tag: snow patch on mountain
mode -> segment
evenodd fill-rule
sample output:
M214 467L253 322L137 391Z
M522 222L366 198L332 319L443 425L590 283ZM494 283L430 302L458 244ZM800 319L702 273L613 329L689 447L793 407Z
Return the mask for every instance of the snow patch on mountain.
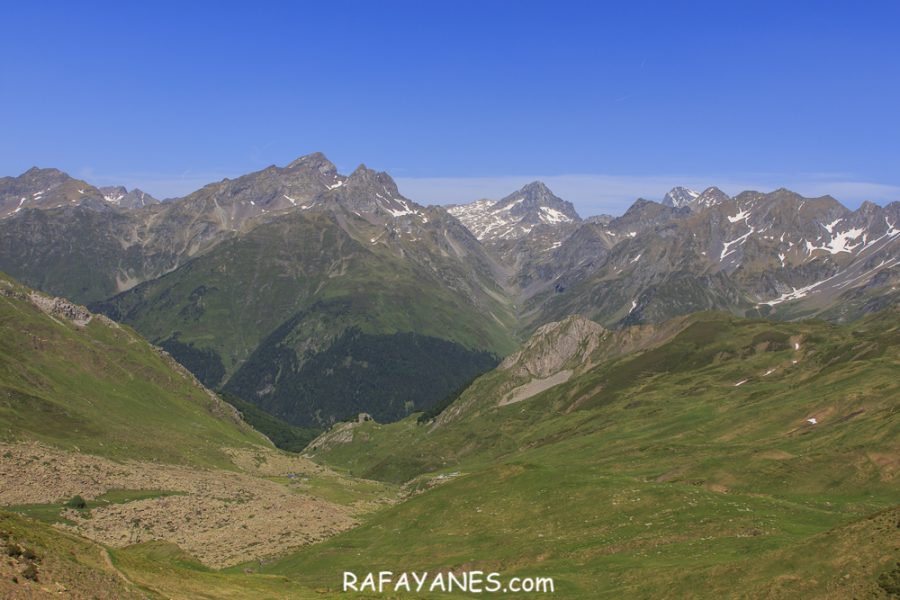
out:
M729 242L724 242L719 260L721 261L731 254L736 251L737 247L731 248L745 242L755 231L754 227L750 227L750 231Z
M563 222L570 222L574 219L572 219L561 212L549 207L540 207L542 214L540 218L544 223L553 224Z
M744 210L740 210L737 215L733 216L728 216L729 222L734 223L745 220L749 217L750 213Z

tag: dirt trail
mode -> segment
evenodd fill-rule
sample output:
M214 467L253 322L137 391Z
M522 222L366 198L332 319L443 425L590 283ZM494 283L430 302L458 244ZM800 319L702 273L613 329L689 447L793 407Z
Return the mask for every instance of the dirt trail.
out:
M125 583L130 586L137 587L124 573L115 566L107 549L102 547L100 549L101 557L105 565L121 579Z

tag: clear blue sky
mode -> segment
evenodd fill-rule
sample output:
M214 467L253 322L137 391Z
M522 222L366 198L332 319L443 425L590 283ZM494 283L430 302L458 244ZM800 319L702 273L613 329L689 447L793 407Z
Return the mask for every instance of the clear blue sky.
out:
M409 196L423 202L456 201L513 191L505 187L537 176L551 180L586 213L615 209L634 196L660 197L670 183L717 184L735 194L740 186L793 186L806 193L831 193L852 207L866 197L881 202L900 199L900 2L461 2L446 2L67 3L29 2L5 5L0 43L0 175L17 174L33 165L54 166L98 184L122 182L160 196L185 193L207 181L285 163L302 154L322 150L346 173L360 163L391 172Z

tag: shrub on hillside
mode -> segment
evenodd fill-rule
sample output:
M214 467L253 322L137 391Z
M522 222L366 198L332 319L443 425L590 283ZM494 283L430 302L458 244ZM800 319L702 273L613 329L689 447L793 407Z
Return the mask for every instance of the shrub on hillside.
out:
M86 502L80 495L76 495L69 500L65 503L66 507L76 509L82 509L86 508Z

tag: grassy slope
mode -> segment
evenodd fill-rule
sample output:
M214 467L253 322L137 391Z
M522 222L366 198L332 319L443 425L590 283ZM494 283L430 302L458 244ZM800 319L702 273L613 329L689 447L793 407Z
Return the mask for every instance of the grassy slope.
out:
M439 277L381 245L364 244L339 227L329 215L323 213L297 214L260 226L240 238L223 243L213 251L190 262L175 271L103 303L104 311L131 325L151 340L164 340L178 333L178 341L216 352L229 376L266 336L292 317L307 310L308 316L297 332L321 344L347 326L357 326L365 333L389 333L411 331L455 341L469 348L486 349L503 355L514 347L510 332L514 325L509 309L496 300L492 310L506 321L502 324L483 317L483 312L445 285Z
M28 582L19 574L17 583L6 577L0 578L0 596L7 598L55 597L89 598L117 600L125 598L194 600L200 598L306 599L323 597L312 590L282 576L251 576L220 573L203 566L171 544L157 542L141 544L118 550L109 550L91 541L14 514L0 512L0 547L10 542L34 552L38 556L36 582ZM10 574L18 569L10 565Z
M504 375L494 372L478 380L459 400L472 402L466 417L436 429L416 425L414 417L393 425L362 424L351 444L337 447L320 457L349 471L400 482L415 477L411 487L428 491L369 517L361 527L314 546L250 574L237 567L220 573L203 567L171 545L152 542L112 552L112 561L136 586L165 597L330 597L338 587L342 570L467 568L556 577L558 597L885 597L876 581L898 559L897 470L898 326L896 311L842 329L818 323L774 324L706 314L660 347L607 363L524 402L497 409L495 395ZM254 436L209 415L208 400L130 332L94 321L84 329L49 318L27 302L0 296L2 432L117 457L148 457L215 464L221 459L211 446L256 443ZM18 517L3 517L3 524L56 560L57 551L78 577L112 586L110 596L125 595L96 545ZM434 471L462 473L428 490Z
M57 530L43 523L36 522L10 513L0 512L0 545L5 549L12 545L22 549L28 549L36 556L37 581L29 582L16 573L21 568L4 555L4 577L0 578L0 596L7 598L49 597L49 593L35 594L35 589L47 588L48 592L55 592L62 597L89 597L105 599L132 598L146 598L144 594L134 586L123 580L105 560L106 551L99 545L74 535ZM61 596L64 589L67 596Z
M102 456L209 465L229 465L221 447L266 446L269 442L210 398L206 392L130 330L95 319L82 328L65 319L51 317L26 300L0 294L0 440L31 439ZM20 295L29 292L5 277L0 284Z
M269 570L311 585L337 586L341 570L480 568L518 574L555 576L561 597L721 597L725 596L842 597L857 593L878 595L877 575L898 559L897 511L869 520L867 516L896 505L900 426L895 415L900 396L897 311L892 311L842 329L821 323L767 323L706 314L662 346L606 364L522 403L496 408L488 375L473 386L482 399L465 419L431 430L408 420L387 426L366 424L357 429L352 444L336 447L319 457L354 472L400 481L438 468L463 474L376 516L364 526L280 561ZM423 487L430 474L413 484Z

